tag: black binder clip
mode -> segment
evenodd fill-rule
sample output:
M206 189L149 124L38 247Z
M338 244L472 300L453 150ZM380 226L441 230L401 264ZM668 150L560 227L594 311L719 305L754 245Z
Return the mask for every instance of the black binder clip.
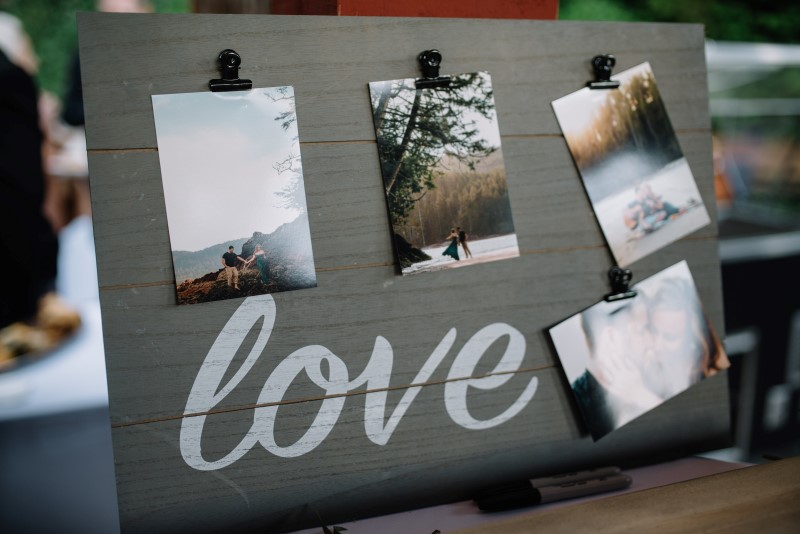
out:
M632 278L632 271L629 269L623 269L617 266L613 266L608 273L612 291L603 298L607 302L614 302L620 300L628 299L636 296L637 292L628 287Z
M451 80L449 76L439 76L439 70L442 59L442 54L437 50L433 49L421 52L418 57L422 72L423 78L416 80L415 85L417 89L432 88L446 88L450 86Z
M225 49L218 55L219 67L222 79L213 79L209 81L209 87L212 92L219 92L243 90L248 90L252 88L252 81L238 78L238 71L241 64L241 56L233 50L229 49Z
M591 63L594 71L595 80L587 82L587 86L591 89L612 89L620 87L620 81L611 80L612 70L616 63L616 58L612 55L608 54L606 55L598 55L593 58Z

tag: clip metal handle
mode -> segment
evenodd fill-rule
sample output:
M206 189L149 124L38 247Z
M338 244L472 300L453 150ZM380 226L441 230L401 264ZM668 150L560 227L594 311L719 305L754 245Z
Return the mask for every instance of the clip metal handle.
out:
M598 55L593 58L591 62L595 77L595 80L587 82L587 86L591 89L612 89L620 87L620 82L615 80L611 80L612 71L616 63L616 58L610 54Z
M603 298L607 302L612 302L632 298L636 296L637 292L628 287L633 276L631 269L623 269L617 266L613 266L608 273L612 291Z
M221 74L221 79L213 79L209 81L209 87L212 92L221 92L243 90L248 90L252 88L252 80L240 79L238 73L241 62L241 57L238 53L231 49L224 49L217 57Z
M415 85L417 89L430 88L446 88L450 86L451 80L449 76L440 76L439 72L442 59L442 54L436 49L422 51L418 57L423 76L423 78L416 80Z

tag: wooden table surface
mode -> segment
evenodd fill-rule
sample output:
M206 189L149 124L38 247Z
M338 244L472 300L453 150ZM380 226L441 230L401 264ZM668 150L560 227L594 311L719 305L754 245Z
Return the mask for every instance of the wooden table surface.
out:
M800 527L800 456L670 485L538 513L529 514L493 524L458 530L459 534L484 533L488 531L509 534L539 532L701 532L713 531L728 532L797 532Z

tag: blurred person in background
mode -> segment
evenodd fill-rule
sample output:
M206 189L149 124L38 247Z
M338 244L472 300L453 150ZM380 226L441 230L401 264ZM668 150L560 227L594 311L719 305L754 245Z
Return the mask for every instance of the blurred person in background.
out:
M35 315L39 299L54 288L57 261L58 243L56 235L43 213L46 185L42 161L43 134L40 124L34 75L37 69L37 61L28 38L18 20L9 14L0 12L0 263L2 267L0 282L0 328L17 321L29 320Z
M41 119L37 88L34 79L37 69L37 60L28 37L19 20L7 13L0 12L0 266L0 370L14 363L16 357L31 353L40 353L55 346L80 326L80 316L55 295L59 242L53 225L45 213L46 200L54 190L44 171L43 156L46 146Z
M55 185L52 194L45 198L45 214L56 230L60 231L76 218L91 215L91 210L88 179L88 165L86 149L84 109L79 57L77 49L72 56L68 69L66 89L61 102L51 95L40 102L47 139L47 149L45 153L45 172ZM134 13L148 13L153 11L152 6L148 0L97 0L96 9L101 12Z

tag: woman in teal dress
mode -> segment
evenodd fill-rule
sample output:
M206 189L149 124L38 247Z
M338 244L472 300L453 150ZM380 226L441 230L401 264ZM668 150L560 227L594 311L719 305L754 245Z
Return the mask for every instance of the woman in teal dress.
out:
M270 277L269 268L269 263L266 257L266 253L260 244L257 244L253 253L245 262L245 268L247 268L254 260L255 262L260 274L260 278L263 284L268 285Z
M456 260L459 260L458 251L458 235L455 230L451 228L451 231L448 237L451 241L450 245L446 248L442 254L443 255L449 256Z

